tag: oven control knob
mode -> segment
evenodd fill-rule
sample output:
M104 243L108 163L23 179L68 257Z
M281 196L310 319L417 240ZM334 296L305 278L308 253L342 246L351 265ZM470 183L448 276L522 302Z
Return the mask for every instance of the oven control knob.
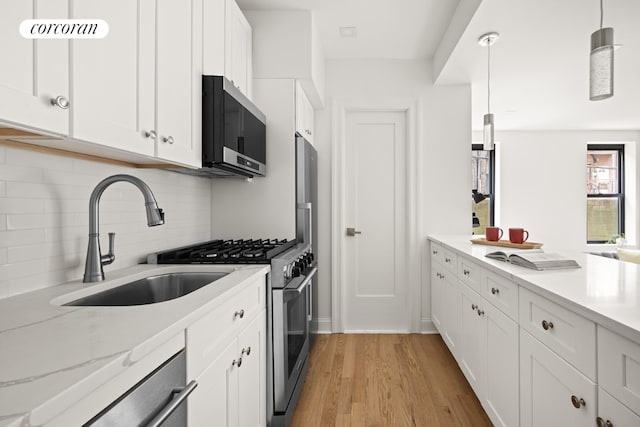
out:
M297 267L293 267L292 272L292 277L299 277L301 274L301 270L300 268L296 266Z
M307 253L307 256L309 260L309 262L312 262L314 260L314 256L312 252L308 252L310 253Z

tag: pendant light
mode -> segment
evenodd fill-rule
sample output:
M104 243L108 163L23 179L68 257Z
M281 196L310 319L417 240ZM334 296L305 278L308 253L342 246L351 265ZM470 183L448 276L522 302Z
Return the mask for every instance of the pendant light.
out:
M483 35L478 39L478 43L482 46L488 47L487 48L487 114L484 115L483 122L483 150L492 150L495 148L494 133L494 116L490 111L490 46L494 44L499 38L499 34L496 32L491 32Z
M609 98L613 96L614 74L614 57L613 28L609 27L603 29L603 0L600 0L600 29L591 34L590 69L590 91L589 100L594 101L601 100Z

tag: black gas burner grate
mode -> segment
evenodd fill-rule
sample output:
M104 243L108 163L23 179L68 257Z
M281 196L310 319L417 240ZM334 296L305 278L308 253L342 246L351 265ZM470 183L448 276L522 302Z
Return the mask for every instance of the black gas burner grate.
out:
M189 246L170 250L156 254L158 264L178 264L251 263L269 263L272 258L297 244L295 240L261 239L227 240L220 239Z

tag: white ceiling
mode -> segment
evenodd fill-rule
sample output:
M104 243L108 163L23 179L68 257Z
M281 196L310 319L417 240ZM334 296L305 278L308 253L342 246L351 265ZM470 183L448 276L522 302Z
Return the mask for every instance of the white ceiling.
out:
M640 130L640 0L604 0L605 16L604 25L614 27L616 44L624 45L615 52L615 95L611 99L595 102L588 101L589 35L599 27L599 0L474 0L480 6L464 31L438 77L437 84L472 83L472 124L474 129L481 129L482 116L486 111L486 49L477 44L478 36L489 31L498 31L502 37L492 48L491 110L496 116L496 130L577 129L612 130ZM242 10L263 9L300 9L313 11L327 58L374 58L417 59L432 58L460 2L474 3L467 0L237 0ZM356 38L339 38L339 26L356 26L358 34Z
M286 10L291 9L312 10L322 41L326 59L378 59L382 58L405 59L424 59L432 57L453 14L459 0L236 0L243 10L281 9ZM357 26L357 38L340 38L339 27L349 27Z

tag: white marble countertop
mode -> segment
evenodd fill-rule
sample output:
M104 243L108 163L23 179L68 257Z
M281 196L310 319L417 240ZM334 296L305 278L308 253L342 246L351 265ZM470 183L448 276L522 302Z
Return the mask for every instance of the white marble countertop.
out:
M180 335L186 327L221 303L215 299L243 282L265 275L269 270L268 266L261 265L239 266L217 265L140 265L108 273L108 281L84 287L80 280L0 300L0 426L38 426L48 422L100 386L128 369L160 346ZM151 275L181 271L217 271L231 273L213 283L177 299L149 305L120 307L79 307L58 305L98 291Z
M560 253L577 261L582 268L550 271L540 271L528 269L485 257L486 253L506 248L470 243L472 236L447 236L435 235L428 238L473 258L484 267L513 280L520 285L548 298L632 340L640 343L640 265L586 253L566 251L560 249L543 246L543 251Z

